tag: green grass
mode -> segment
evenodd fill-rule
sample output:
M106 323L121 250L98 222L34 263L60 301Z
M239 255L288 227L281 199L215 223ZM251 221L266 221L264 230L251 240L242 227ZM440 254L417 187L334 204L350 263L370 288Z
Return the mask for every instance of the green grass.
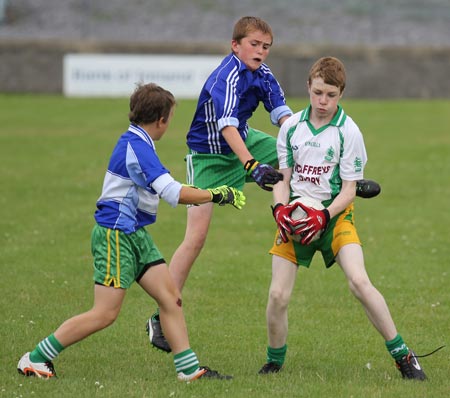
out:
M271 195L251 184L246 187L247 205L240 213L232 208L217 208L206 246L191 273L183 295L191 343L202 363L235 376L231 382L203 381L187 384L177 382L171 356L151 349L143 325L156 306L137 285L130 289L116 324L66 350L55 362L59 378L48 382L19 376L16 371L17 360L68 317L91 308L93 297L90 236L96 199L99 195L108 158L118 136L127 128L127 101L123 99L67 99L57 96L0 95L0 156L2 167L0 234L1 260L0 297L2 320L0 326L0 397L298 397L449 397L450 347L421 361L430 379L425 383L403 382L384 348L384 342L368 322L360 306L349 292L343 274L337 266L325 271L318 254L310 270L300 269L290 308L289 350L283 373L263 378L256 374L265 359L266 336L265 313L271 260L268 254L275 228L270 213ZM356 199L357 226L364 245L367 268L372 280L387 300L400 333L419 354L448 343L450 300L448 260L450 256L448 200L450 196L450 101L369 101L347 100L342 104L364 132L369 158L365 176L378 180L383 187L380 197L370 200ZM160 157L177 180L185 181L185 135L196 103L180 100L171 128L157 146ZM162 201L157 223L148 228L168 261L184 235L185 207L172 208ZM276 134L263 110L256 113L251 126ZM290 105L296 110L306 105L305 99L290 99Z

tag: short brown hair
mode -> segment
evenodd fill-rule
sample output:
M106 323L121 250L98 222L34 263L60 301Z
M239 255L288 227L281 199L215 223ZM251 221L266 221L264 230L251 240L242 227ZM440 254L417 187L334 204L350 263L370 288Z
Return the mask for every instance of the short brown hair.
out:
M271 28L269 24L263 20L257 17L250 16L246 16L239 19L234 26L232 39L237 41L238 43L245 37L250 33L256 31L260 31L271 36L271 40L273 43L273 33Z
M339 88L341 93L344 91L346 84L346 73L345 68L342 62L338 59L334 57L322 57L315 62L311 68L309 72L308 82L310 86L313 79L319 77L323 79L324 83L335 86Z
M169 117L172 107L177 103L172 93L166 90L154 83L149 83L147 84L138 84L134 92L130 98L130 111L128 115L129 121L135 124L145 124L152 123L161 119L162 117L165 122Z

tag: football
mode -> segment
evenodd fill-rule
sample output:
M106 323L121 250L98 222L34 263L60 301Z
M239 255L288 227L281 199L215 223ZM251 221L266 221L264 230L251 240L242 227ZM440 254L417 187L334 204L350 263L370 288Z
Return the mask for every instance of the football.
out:
M306 206L314 208L320 210L325 208L319 200L308 197L300 197L290 202L291 205L297 202L300 202ZM306 213L301 207L297 207L291 214L291 218L294 220L298 220L306 217ZM300 242L302 235L289 234L290 238L296 242ZM317 240L321 236L322 230L316 233L313 237L310 242ZM296 229L301 227L299 225Z

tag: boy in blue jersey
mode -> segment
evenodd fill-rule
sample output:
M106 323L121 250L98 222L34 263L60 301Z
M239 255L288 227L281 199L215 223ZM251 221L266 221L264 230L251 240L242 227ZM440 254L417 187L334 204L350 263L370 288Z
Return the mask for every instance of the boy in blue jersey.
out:
M276 149L276 138L249 127L247 122L261 102L270 116L271 122L279 127L293 113L286 103L283 90L265 62L274 39L270 25L259 18L249 16L240 18L235 25L231 42L231 52L210 75L201 91L196 110L187 138L189 153L186 158L188 182L202 188L225 184L242 190L246 182L255 181L263 190L272 191L271 186L281 180L282 176L275 168L278 164ZM187 224L185 238L172 257L169 268L177 286L181 291L193 264L205 242L213 212L213 206L206 204L201 206L188 208ZM169 353L171 348L164 339L159 322L158 311L147 321L147 329L152 345Z
M164 135L170 123L175 107L175 99L171 93L154 84L138 85L130 99L129 128L119 139L113 151L104 180L102 193L97 202L96 223L92 232L92 252L94 259L94 304L91 310L66 320L56 331L40 342L33 351L23 355L18 364L18 372L24 375L45 378L56 376L52 361L65 348L112 324L117 318L127 290L136 281L159 305L162 325L168 341L173 349L176 371L179 380L190 381L203 377L223 379L231 378L205 367L201 367L195 353L191 350L182 308L181 294L175 285L161 254L144 226L155 223L158 204L160 196L174 208L178 203L189 204L217 203L221 205L230 204L239 209L245 204L245 197L239 190L225 186L205 190L183 185L173 179L156 154L154 143Z
M242 190L246 181L254 181L263 189L271 191L271 185L275 184L283 176L275 170L277 163L276 138L248 127L247 122L261 101L269 113L273 124L281 125L292 113L285 100L284 94L277 80L264 62L268 55L273 39L271 27L264 21L255 17L243 17L235 24L231 46L232 51L210 75L201 91L197 107L187 138L189 153L186 158L188 182L202 188L212 187L219 182ZM173 256L169 269L177 287L181 290L192 266L205 242L213 211L213 206L205 205L188 207L187 224L185 238ZM147 327L151 343L157 348L170 352L172 348L165 339L161 329L158 312L148 320Z

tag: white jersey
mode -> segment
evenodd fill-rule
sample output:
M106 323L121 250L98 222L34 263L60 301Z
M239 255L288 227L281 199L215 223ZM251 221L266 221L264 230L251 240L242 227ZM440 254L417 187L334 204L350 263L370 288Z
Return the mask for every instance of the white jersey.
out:
M358 127L350 117L344 113L342 108L338 105L338 111L329 124L316 130L309 121L310 107L295 114L283 123L277 139L277 150L280 169L287 168L292 168L292 176L290 184L292 197L305 196L314 198L322 201L332 199L341 191L342 180L355 181L363 178L363 170L367 161L367 156L362 135Z

